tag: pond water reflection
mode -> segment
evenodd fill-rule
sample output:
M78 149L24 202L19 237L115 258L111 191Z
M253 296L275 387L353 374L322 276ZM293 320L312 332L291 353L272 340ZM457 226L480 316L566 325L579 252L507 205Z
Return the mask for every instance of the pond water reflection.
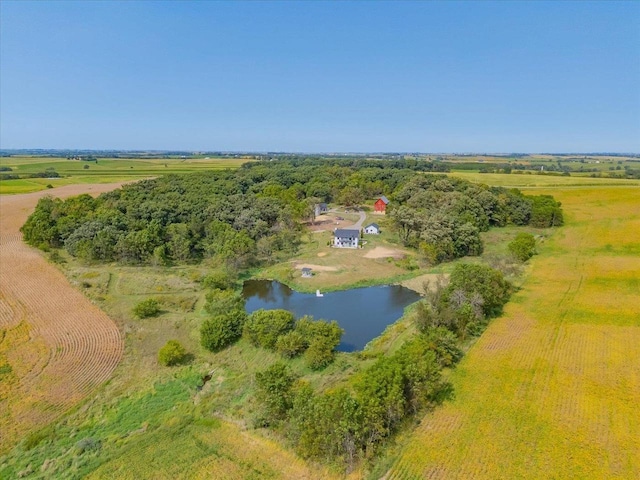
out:
M298 318L308 314L317 319L336 320L345 331L338 349L347 352L362 349L368 342L382 333L387 326L393 323L403 315L404 308L420 299L416 292L398 285L377 286L325 293L323 297L318 297L314 294L297 293L285 285L275 281L251 280L244 283L243 296L246 302L245 307L248 313L261 309L284 309L292 312Z

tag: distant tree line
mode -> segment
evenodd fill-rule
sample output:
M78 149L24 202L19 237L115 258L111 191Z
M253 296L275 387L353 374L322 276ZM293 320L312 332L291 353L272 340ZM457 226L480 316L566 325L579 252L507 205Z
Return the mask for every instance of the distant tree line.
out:
M335 159L326 164L315 160L300 160L249 163L236 170L165 176L157 179L141 181L102 195L95 199L85 195L65 200L42 198L22 229L26 242L44 248L64 248L72 255L87 261L130 263L184 263L214 257L240 268L266 261L273 261L294 251L299 243L301 229L300 221L313 218L316 202L341 201L353 204L375 195L391 192L410 177L414 171L431 168L429 162L408 161L407 168L399 168L402 164L360 159L356 161Z
M62 176L52 167L49 167L43 171L39 172L24 174L16 174L0 173L0 180L11 180L25 178L58 178ZM0 172L12 171L11 167L6 167L2 166L4 167L0 167Z

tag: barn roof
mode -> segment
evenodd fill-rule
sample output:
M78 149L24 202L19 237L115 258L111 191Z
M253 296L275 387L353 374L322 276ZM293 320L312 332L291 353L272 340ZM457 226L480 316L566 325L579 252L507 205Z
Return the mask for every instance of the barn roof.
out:
M382 195L381 197L380 195L380 200L382 200L385 204L389 204L389 201L386 196Z

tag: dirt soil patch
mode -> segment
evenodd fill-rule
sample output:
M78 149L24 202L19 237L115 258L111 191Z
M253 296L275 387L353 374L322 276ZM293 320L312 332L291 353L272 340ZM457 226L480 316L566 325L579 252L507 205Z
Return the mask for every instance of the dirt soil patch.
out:
M420 294L425 294L425 286L428 286L429 290L435 290L437 284L440 280L446 285L449 279L449 274L425 274L414 278L403 281L401 285L405 287L415 291Z
M330 266L326 266L313 264L309 264L305 263L306 264L295 264L295 268L299 270L303 268L311 268L312 270L330 272L334 272L340 270L336 267Z
M372 249L362 256L365 258L376 259L382 258L386 258L390 257L396 259L402 258L405 254L401 251L384 247L379 247L379 246Z

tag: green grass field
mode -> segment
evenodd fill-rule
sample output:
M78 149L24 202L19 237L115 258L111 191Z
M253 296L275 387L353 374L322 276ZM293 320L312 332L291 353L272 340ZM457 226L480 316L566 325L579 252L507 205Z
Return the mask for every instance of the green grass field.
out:
M235 168L249 160L245 159L214 158L162 159L145 160L137 159L98 159L97 163L62 158L14 157L0 157L0 166L8 167L13 170L0 173L24 176L45 171L52 167L62 178L23 178L11 180L0 180L0 194L28 193L45 189L50 183L53 187L72 184L85 183L108 183L152 177L173 173L186 173L216 169Z
M542 246L521 289L506 307L503 316L492 323L450 377L455 389L455 399L425 417L417 430L406 435L401 452L388 477L392 479L545 478L623 479L640 478L640 417L636 414L640 399L640 358L637 353L640 340L640 239L640 188L604 185L545 188L537 184L533 192L552 194L564 204L566 223Z

